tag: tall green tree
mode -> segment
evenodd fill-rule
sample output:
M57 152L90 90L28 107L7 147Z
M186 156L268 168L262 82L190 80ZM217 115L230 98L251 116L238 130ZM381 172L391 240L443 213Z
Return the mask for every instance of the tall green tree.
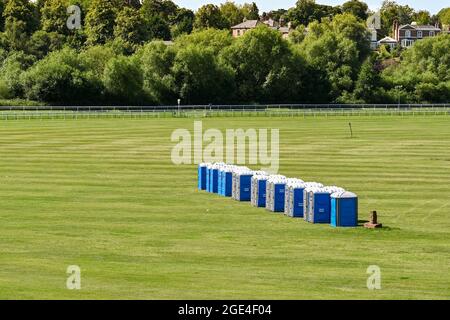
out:
M310 65L322 75L326 75L324 82L328 82L330 88L328 93L323 93L329 96L328 100L335 101L339 101L340 97L348 95L353 91L360 67L369 52L369 44L364 24L351 14L336 15L333 21L325 20L322 23L314 22L309 25L309 32L305 39L300 45L301 51Z
M421 25L427 25L431 23L432 19L432 18L429 11L424 10L420 10L416 12L415 12L413 16L414 21L418 24Z
M54 32L47 32L43 30L38 30L31 36L28 42L27 47L27 52L34 55L39 59L41 59L47 55L48 53L62 49L66 42L66 37L60 33Z
M23 23L24 31L28 33L32 32L35 25L33 13L33 4L28 0L7 0L6 4L3 11L3 16L5 20L5 26L7 30L8 25L18 21Z
M150 39L159 40L169 40L171 39L171 35L170 26L164 18L159 15L154 15L152 16L151 16L146 19L146 23L149 36Z
M382 6L380 10L381 16L382 30L381 32L385 35L392 35L394 22L396 21L400 24L408 24L414 21L414 10L406 5L403 6L398 4L392 0L383 0Z
M22 78L23 86L27 89L25 93L26 98L33 100L42 101L54 104L84 104L101 103L99 95L100 89L89 73L85 71L76 51L71 49L66 48L62 50L53 52L36 63L25 72Z
M369 103L378 103L382 102L383 97L384 93L382 87L382 80L379 71L377 68L376 56L372 56L367 58L365 62L362 65L357 79L355 83L355 88L353 94L355 101L352 102Z
M268 12L264 12L262 15L262 17L264 20L271 19L275 21L280 21L280 19L282 19L286 21L287 17L287 11L289 10L283 9L276 9L278 10L273 10Z
M235 71L238 97L239 102L263 102L274 97L269 95L270 89L275 85L273 81L280 81L279 76L289 74L283 69L290 54L289 44L283 40L280 33L265 26L261 25L238 39L230 46L224 49L222 53L222 59Z
M104 44L108 41L112 39L114 32L114 27L116 16L116 9L111 1L99 0L92 0L92 1L89 7L89 10L86 16L86 28L87 42L89 45Z
M191 104L199 104L220 103L224 101L232 101L234 92L234 77L232 69L221 63L219 61L213 51L206 47L191 45L178 51L172 68L175 81L177 85L177 92L184 103Z
M331 27L334 32L352 41L356 44L358 50L357 57L356 57L360 62L364 61L370 52L369 35L364 21L357 20L357 18L353 15L348 13L346 14L342 14L336 15L330 24Z
M176 15L178 7L173 1L169 0L143 0L141 9L145 16L150 17L150 16L159 15L168 22L169 17Z
M395 92L395 88L401 86L409 100L407 102L419 103L426 102L448 102L450 99L450 50L450 34L443 34L439 36L427 38L415 43L413 47L403 52L401 64L392 66L386 69L383 73L383 77L388 84L391 92Z
M177 91L174 79L172 73L172 68L175 60L176 52L172 46L168 46L159 41L155 41L148 43L136 54L140 59L143 72L143 86L146 93L155 104L174 104L179 97Z
M302 25L299 25L296 29L292 30L289 35L289 40L294 43L297 44L301 43L305 38L307 33L306 31L306 27Z
M150 35L148 27L145 19L142 15L140 11L130 6L126 6L120 10L116 17L114 29L114 36L123 40L129 52L130 53L134 51L137 47L142 44L149 39Z
M226 1L226 2L220 5L220 10L223 16L227 21L228 26L233 26L238 24L242 22L244 18L244 14L242 9L233 2L231 1Z
M259 9L256 3L254 2L251 3L246 3L243 5L241 10L244 16L247 20L260 20Z
M116 56L115 52L110 47L106 46L102 46L98 45L99 46L92 46L85 49L80 52L79 56L80 62L83 67L83 69L90 73L98 79L102 78L105 69L107 64L110 60Z
M4 31L4 27L5 21L3 14L5 7L5 0L0 0L0 32L2 32Z
M321 21L322 19L327 17L330 18L339 13L341 13L340 7L334 7L325 5L317 4L315 0L298 0L295 7L290 8L287 14L287 18L293 23L294 27L301 25L307 26L310 22L315 21Z
M208 4L199 8L196 14L195 22L194 23L194 27L198 29L212 28L221 29L225 29L230 27L229 24L218 6L212 4Z
M69 4L68 0L46 0L41 10L41 27L43 31L50 32L56 32L62 34L68 34L69 30L67 27L67 18L68 20L67 8Z
M450 6L449 8L445 8L440 11L437 15L440 23L447 26L450 26Z
M123 0L126 5L128 6L136 9L140 9L142 4L140 0Z
M24 88L23 84L21 80L22 74L31 66L35 63L36 57L27 54L22 51L14 51L9 53L9 54L2 63L0 69L0 80L6 88L8 96L7 98L13 98L22 97L24 93Z
M368 13L369 9L367 4L364 2L357 0L352 0L345 2L342 6L342 12L345 13L350 13L362 20L365 21L368 19Z
M217 55L225 48L231 45L233 40L232 36L228 30L206 29L201 30L195 30L192 34L180 36L175 42L175 48L181 48L186 47L192 44L201 47L206 47L213 50L213 52Z
M36 23L33 4L26 0L7 0L3 13L3 17L5 21L5 35L11 49L16 50L21 50L25 49L27 38L36 28Z
M170 40L171 38L170 24L169 23L171 19L177 12L178 7L170 0L144 0L140 11L145 20L145 23L147 27L147 31L150 39Z
M103 74L103 82L108 96L119 101L123 104L139 104L143 102L143 97L142 93L143 87L143 76L142 71L136 59L129 57L118 56L120 57L115 57L108 61Z
M193 11L185 8L180 8L174 17L173 15L170 21L171 23L171 35L175 38L183 34L190 34L193 30L195 15Z

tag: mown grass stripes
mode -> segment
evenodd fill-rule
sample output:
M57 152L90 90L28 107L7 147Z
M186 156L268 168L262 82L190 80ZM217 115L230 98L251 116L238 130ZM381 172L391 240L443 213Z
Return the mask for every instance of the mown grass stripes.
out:
M0 298L135 299L285 298L290 299L326 298L339 299L357 298L450 299L450 232L450 119L446 116L416 117L386 117L351 117L355 138L349 139L348 118L203 118L203 128L280 128L281 174L343 186L360 196L360 220L366 220L370 210L378 210L381 222L388 228L382 230L334 229L326 225L312 225L231 200L196 191L196 166L174 166L170 160L172 130L180 128L193 129L193 119L119 119L31 120L4 121L0 123ZM82 290L77 292L65 289L67 265L78 264L82 270ZM381 266L383 289L374 293L366 288L366 268L373 264Z

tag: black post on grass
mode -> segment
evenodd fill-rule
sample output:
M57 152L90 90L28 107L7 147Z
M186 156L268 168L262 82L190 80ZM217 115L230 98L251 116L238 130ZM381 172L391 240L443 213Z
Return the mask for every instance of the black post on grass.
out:
M349 126L351 137L352 138L353 138L353 134L351 121L350 123L349 121Z

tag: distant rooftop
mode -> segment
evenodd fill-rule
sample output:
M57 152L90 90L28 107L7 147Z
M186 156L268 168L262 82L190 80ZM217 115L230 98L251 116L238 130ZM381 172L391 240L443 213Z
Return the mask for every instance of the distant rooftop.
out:
M397 43L397 40L394 39L390 37L386 37L378 41L380 43Z
M400 28L401 29L405 27L411 27L415 29L427 31L439 31L442 29L435 27L437 26L427 25L418 25L413 23L411 24L401 25Z
M256 28L259 22L259 20L248 20L232 27L232 29L251 29Z

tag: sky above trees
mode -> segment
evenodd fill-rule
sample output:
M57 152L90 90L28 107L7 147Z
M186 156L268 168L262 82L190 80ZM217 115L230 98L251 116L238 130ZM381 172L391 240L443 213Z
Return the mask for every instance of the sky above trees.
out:
M396 2L403 5L408 5L417 10L427 10L434 14L438 13L443 8L449 5L444 3L447 1L435 0L397 0ZM294 6L297 0L255 0L261 11L268 11L281 8L287 9ZM227 0L174 0L178 5L192 9L197 9L207 3L221 4ZM375 10L379 9L381 6L382 0L366 0L365 2L369 5L370 9ZM321 4L336 5L342 5L346 0L318 0L316 2ZM250 0L233 0L237 3L242 4Z

